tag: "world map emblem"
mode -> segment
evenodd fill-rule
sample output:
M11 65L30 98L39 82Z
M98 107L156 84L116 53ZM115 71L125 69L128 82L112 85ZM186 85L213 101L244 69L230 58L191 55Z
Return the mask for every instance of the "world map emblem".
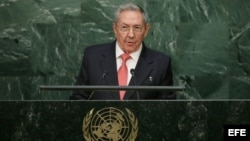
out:
M86 141L133 141L136 139L138 131L138 122L136 118L133 113L128 109L126 107L124 111L123 111L117 108L111 107L106 107L95 112L94 108L89 111L86 115L83 120L82 131L83 129L83 137L84 137Z

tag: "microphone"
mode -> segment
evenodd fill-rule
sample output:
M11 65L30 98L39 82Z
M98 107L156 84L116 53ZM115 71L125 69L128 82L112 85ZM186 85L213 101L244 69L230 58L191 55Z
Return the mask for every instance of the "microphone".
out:
M100 85L103 79L106 78L107 73L105 71L102 75L102 76L98 82L97 85ZM95 92L95 90L93 90L89 96L87 100L90 100L94 94Z
M135 87L137 85L135 77L135 69L132 68L130 71L130 72L132 76L131 80L132 79L133 79ZM139 94L138 90L136 90L137 98L138 101L139 99Z

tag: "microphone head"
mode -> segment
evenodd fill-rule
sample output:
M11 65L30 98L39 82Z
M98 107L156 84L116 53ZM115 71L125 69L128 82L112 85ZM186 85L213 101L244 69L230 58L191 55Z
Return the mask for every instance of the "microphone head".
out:
M131 71L130 72L132 76L132 78L134 81L134 85L136 86L137 85L135 77L135 69L133 68L129 70ZM139 93L136 89L137 100L141 99L140 98Z
M105 71L102 76L102 78L104 78L108 75L107 74Z
M135 69L132 68L130 71L131 74L134 75Z

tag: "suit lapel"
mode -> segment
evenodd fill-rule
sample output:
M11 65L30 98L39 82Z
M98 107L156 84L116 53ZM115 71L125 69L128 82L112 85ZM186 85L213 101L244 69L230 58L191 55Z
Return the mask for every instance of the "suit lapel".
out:
M107 76L105 80L104 86L105 85L111 85L116 86L118 85L117 70L116 62L115 51L115 42L113 42L107 49L103 54L101 59L101 63L103 70L103 72L106 72ZM119 99L119 91L110 91L110 93L112 93L114 99Z
M140 56L136 66L134 76L136 78L131 78L129 85L134 87L135 83L133 79L135 79L136 83L136 85L141 86L150 73L153 69L153 59L151 58L151 54L145 46L144 44L143 47L143 48ZM134 96L136 91L127 91L125 95L125 99L128 99Z

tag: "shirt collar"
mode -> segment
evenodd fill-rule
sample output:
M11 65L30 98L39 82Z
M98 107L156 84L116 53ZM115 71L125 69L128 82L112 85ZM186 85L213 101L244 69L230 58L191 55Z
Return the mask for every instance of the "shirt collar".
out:
M142 49L142 43L139 48L139 49L134 52L130 53L131 58L135 60L138 60L139 57ZM116 43L116 58L118 58L123 54L124 54L123 50L121 49L117 42Z

